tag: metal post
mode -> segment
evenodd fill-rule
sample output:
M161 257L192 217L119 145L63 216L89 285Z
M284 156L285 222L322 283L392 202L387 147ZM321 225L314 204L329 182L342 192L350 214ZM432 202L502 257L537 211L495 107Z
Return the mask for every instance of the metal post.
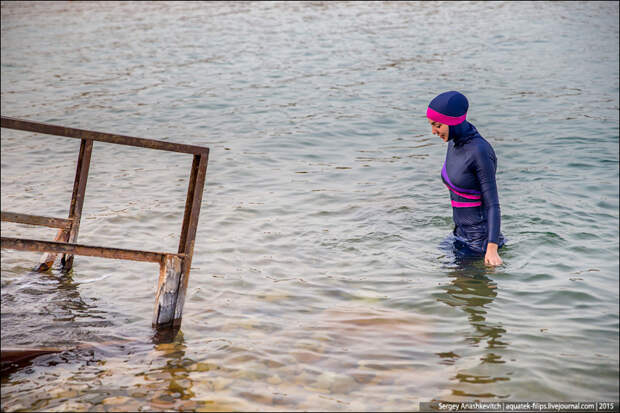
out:
M191 265L206 176L209 148L154 140L40 123L0 116L0 127L32 132L81 139L81 144L68 219L57 218L16 213L2 212L0 219L4 221L46 226L60 229L53 242L45 241L1 237L1 247L29 251L48 252L42 258L38 270L43 271L49 269L53 264L58 253L63 255L62 261L63 271L69 271L72 267L74 255L84 255L111 258L155 262L160 263L160 275L153 318L153 325L159 328L172 326L172 329L161 328L162 335L156 337L175 337L169 334L180 327ZM94 141L191 154L193 159L178 250L177 254L98 247L77 244L82 211L93 145Z
M73 244L77 242L86 186L88 175L93 145L93 141L88 139L82 139L76 171L69 216L71 223L66 242ZM63 271L68 271L72 268L74 256L71 254L64 254L62 259Z
M194 156L188 188L184 217L178 251L184 256L177 261L168 258L161 264L160 277L158 285L153 321L154 327L161 327L170 325L179 326L181 322L192 259L198 221L204 189L208 154L198 154Z
M193 252L196 233L205 183L206 171L208 159L208 153L194 155L188 190L184 219L178 252L185 255L184 264L186 273L189 274Z
M187 219L187 231L182 236L179 247L179 253L184 254L183 265L183 271L185 275L183 278L183 284L180 289L181 293L178 302L182 311L184 303L186 290L188 285L189 276L193 255L194 246L201 206L205 182L208 159L208 153L197 155L194 156L192 171L192 175L190 179L190 186L188 190L187 204L191 204L191 213L184 215ZM181 247L184 249L181 253ZM186 226L184 221L184 228Z

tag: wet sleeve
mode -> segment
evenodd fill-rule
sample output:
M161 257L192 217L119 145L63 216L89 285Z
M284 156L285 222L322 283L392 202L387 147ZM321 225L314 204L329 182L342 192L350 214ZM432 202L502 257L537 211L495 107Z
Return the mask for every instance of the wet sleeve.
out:
M499 238L501 221L500 206L495 176L496 168L496 157L489 145L481 145L476 148L474 156L476 174L478 178L481 187L483 206L485 208L488 221L488 242L499 243Z

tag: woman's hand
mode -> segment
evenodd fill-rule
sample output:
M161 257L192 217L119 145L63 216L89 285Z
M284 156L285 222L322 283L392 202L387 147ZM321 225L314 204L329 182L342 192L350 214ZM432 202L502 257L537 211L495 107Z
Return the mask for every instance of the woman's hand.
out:
M495 243L488 243L486 252L484 260L485 264L495 266L500 265L502 264L502 260L499 256L497 251L499 246Z

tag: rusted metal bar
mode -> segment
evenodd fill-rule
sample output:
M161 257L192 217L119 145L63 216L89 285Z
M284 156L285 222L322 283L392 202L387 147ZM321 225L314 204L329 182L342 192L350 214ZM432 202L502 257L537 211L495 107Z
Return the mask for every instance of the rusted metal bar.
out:
M51 227L52 228L62 228L60 229L68 228L71 224L71 219L66 219L33 215L9 212L4 212L4 211L0 213L1 221L19 223L31 225Z
M1 350L0 360L2 368L13 363L23 362L45 354L59 353L65 350L61 348L50 347L28 348L23 348L15 347L7 348L3 347Z
M0 119L0 127L52 135L96 141L161 150L192 154L201 154L208 153L209 148L196 146L128 136L60 126L18 119L2 116Z
M69 235L69 230L73 219L65 219L24 214L8 212L1 212L1 219L2 221L19 223L56 228L60 228L54 240L58 242L67 242ZM50 269L56 260L57 254L46 252L42 256L38 265L32 270L39 272L44 272Z
M208 162L208 154L194 156L188 189L183 223L178 252L183 253L188 257L190 261L185 263L188 267L189 274L189 267L193 253L194 244L200 211L205 182L207 164Z
M196 180L200 157L195 155L193 158L192 166L190 172L186 202L184 210L184 215L180 237L179 242L178 252L184 252L187 240L188 230L189 226L193 200L195 191L196 184Z
M108 346L119 346L126 345L135 341L135 339L128 340L115 340L103 342L92 342L80 343L64 347L24 347L20 346L10 347L2 347L0 354L0 358L3 369L14 363L18 363L27 361L39 356L40 355L58 353L70 350L78 350L94 348L100 348Z
M167 257L161 264L160 275L156 297L156 303L153 316L153 326L159 328L170 326L180 326L181 322L192 259L196 233L205 182L207 163L207 154L194 155L188 187L184 217L179 245L179 253L184 254L184 258L180 260L173 257Z
M176 325L180 325L189 278L197 227L205 181L208 158L208 154L194 156L188 189L184 218L179 246L179 253L184 254L184 258L181 263L181 273L175 301L174 317L173 322Z
M81 139L81 144L69 215L69 219L65 220L11 213L3 213L2 220L19 220L60 228L54 242L1 237L1 248L10 248L19 250L45 252L38 269L47 270L53 265L56 255L60 253L64 254L62 262L64 270L70 270L74 255L83 255L119 259L153 262L160 263L160 275L153 318L153 325L158 328L171 327L171 331L180 326L190 271L207 169L209 148L106 133L34 122L1 116L0 127ZM92 151L93 141L193 154L193 161L191 169L183 221L177 254L89 246L77 244L81 216Z
M102 247L40 240L22 239L7 237L0 237L1 249L12 249L24 251L65 253L70 254L116 259L148 262L161 263L165 256L173 255L183 259L184 254L174 254L158 252L145 251Z
M85 192L88 176L93 145L93 141L82 139L81 142L74 183L70 207L69 218L72 222L66 242L73 244L77 243L82 210L85 196ZM69 271L73 264L74 256L65 254L62 259L63 271Z

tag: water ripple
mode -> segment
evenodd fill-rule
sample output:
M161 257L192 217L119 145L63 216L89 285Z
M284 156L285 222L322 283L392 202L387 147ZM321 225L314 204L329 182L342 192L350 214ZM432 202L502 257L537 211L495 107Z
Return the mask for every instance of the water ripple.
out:
M56 267L44 274L30 272L39 255L7 250L2 251L2 343L6 345L63 345L69 350L38 358L2 376L3 410L351 410L355 411L410 410L423 400L613 400L618 395L618 5L613 3L446 3L440 8L428 3L279 2L274 3L114 2L2 2L2 115L51 123L211 147L210 160L182 328L172 343L156 342L150 327L158 267L152 264L76 257L74 271L65 275ZM95 143L80 234L82 243L126 248L177 251L191 156ZM496 149L503 232L508 240L501 268L486 268L480 261L457 262L452 252L439 246L453 227L448 195L439 177L446 147L431 134L423 114L430 98L447 87L463 91L471 101L469 118ZM2 130L2 209L60 217L67 215L79 144L76 140ZM1 235L50 239L54 232L3 222Z

